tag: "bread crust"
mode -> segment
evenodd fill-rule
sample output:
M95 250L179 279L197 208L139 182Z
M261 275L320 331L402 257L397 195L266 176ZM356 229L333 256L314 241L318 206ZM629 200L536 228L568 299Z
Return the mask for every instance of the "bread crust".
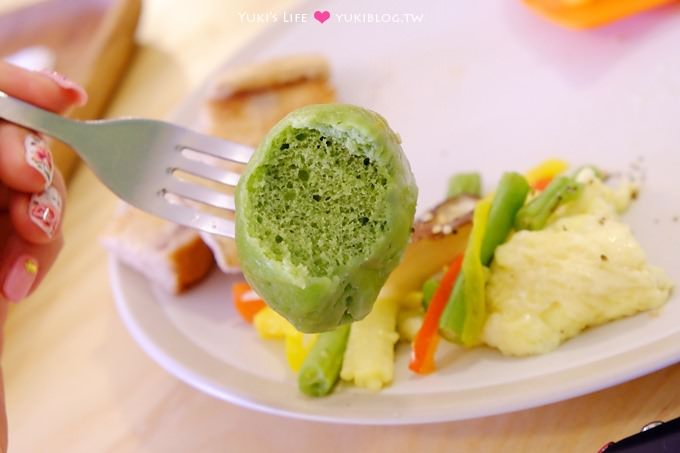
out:
M254 92L242 92L225 99L210 100L207 105L210 119L210 128L209 132L213 135L255 147L272 127L288 113L300 107L311 104L329 103L335 101L335 91L326 80L305 80L273 86L268 89Z
M197 234L178 247L170 253L169 259L173 266L176 278L175 283L175 292L180 293L190 288L201 281L208 275L214 264L213 255L211 250Z
M198 283L206 277L214 264L212 252L203 242L197 232L150 215L127 205L122 205L100 238L102 245L122 262L133 268L169 292L179 293Z
M267 61L243 66L227 71L218 78L213 91L212 100L227 99L239 94L245 94L260 91L267 91L277 87L311 80L324 81L328 79L330 71L328 63L322 56L315 54L303 54L274 59Z

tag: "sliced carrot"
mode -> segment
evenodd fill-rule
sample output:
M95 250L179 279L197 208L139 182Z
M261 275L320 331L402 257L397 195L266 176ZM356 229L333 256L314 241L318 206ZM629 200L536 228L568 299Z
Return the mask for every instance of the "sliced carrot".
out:
M254 292L248 283L244 282L237 282L232 285L232 299L234 306L243 319L251 324L256 313L257 313L266 306L265 302Z
M652 8L671 3L678 0L523 0L525 4L549 19L568 27L581 29L594 27L618 20L623 18Z
M553 179L552 177L547 177L549 178L543 178L538 180L531 186L533 190L539 191L543 191L550 184Z
M414 340L412 346L412 352L409 367L412 371L421 374L425 374L434 371L435 367L434 357L439 339L438 332L439 320L448 300L450 294L460 272L463 259L461 254L454 259L444 275L440 284L432 298L424 318L423 323Z

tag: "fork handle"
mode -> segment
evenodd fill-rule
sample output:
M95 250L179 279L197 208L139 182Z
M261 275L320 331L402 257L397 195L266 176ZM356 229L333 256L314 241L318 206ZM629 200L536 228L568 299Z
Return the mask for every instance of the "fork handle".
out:
M27 128L41 132L51 136L69 145L73 146L77 140L80 128L82 128L83 123L73 121L10 96L0 90L0 118Z

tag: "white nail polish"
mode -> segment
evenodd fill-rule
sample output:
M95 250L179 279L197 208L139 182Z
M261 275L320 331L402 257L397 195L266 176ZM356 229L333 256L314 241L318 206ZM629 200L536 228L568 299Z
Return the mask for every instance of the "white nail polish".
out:
M28 164L42 175L45 180L45 188L49 187L52 183L53 179L54 167L53 158L50 150L47 144L40 136L33 134L28 134L24 140L25 158Z
M33 223L37 225L49 238L53 237L59 226L61 219L63 204L60 194L54 186L50 186L42 193L32 195L29 204L29 217Z

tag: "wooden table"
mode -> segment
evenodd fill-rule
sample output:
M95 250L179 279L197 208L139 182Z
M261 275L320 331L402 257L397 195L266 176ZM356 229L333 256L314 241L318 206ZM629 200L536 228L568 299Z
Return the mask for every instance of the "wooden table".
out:
M604 442L628 436L651 420L680 417L680 366L675 366L619 386L568 401L511 414L461 422L417 426L385 427L359 427L310 423L262 414L224 403L190 388L161 369L133 342L116 313L108 281L106 255L96 239L109 218L117 200L84 168L80 168L72 181L64 225L66 246L53 271L33 297L13 308L7 325L3 367L9 416L10 452L37 452L276 452L280 451L435 452L540 452L544 451L595 452ZM290 7L292 0L230 0L228 8L223 0L147 0L139 36L142 45L109 116L134 115L164 118L217 64L260 30L261 25L241 24L233 18L237 11L270 11ZM0 10L28 2L24 0L4 0Z

